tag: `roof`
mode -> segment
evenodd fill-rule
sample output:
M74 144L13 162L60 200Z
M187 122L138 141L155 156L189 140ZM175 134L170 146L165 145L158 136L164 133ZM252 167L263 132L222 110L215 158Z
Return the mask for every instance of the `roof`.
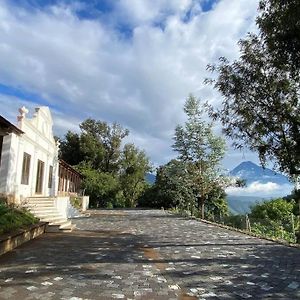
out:
M13 132L14 133L19 135L25 133L17 127L2 116L0 114L0 131L4 131L4 135L7 135Z
M61 159L59 159L59 164L63 166L64 168L69 170L73 173L75 173L81 177L82 178L83 176L76 170L70 165L68 163Z

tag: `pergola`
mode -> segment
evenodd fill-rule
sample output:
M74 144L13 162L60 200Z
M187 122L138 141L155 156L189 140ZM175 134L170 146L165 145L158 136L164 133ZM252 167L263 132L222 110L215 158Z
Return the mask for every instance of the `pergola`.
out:
M58 191L58 195L63 195L78 194L80 191L80 189L82 178L81 174L78 172L71 166L64 161L63 160L59 160L59 178Z

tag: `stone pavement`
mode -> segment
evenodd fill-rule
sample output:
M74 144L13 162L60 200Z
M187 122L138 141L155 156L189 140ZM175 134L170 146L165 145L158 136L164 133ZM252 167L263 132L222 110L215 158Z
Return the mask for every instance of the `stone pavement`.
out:
M173 216L162 211L120 210L116 211L92 211L90 218L75 219L78 230L71 233L48 233L0 257L0 299L67 299L71 300L92 299L211 299L300 299L300 250L273 243L196 221Z

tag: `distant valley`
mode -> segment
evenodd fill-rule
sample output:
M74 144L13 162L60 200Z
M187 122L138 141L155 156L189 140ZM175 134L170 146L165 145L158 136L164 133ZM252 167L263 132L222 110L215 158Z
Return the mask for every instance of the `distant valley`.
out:
M229 209L232 214L244 214L250 212L250 208L257 203L269 200L271 199L288 195L291 191L293 187L286 176L283 175L267 168L265 169L250 161L244 161L228 173L233 177L237 177L245 180L246 184L246 188L230 188L226 190ZM150 184L154 184L156 176L150 173L146 173L146 181Z

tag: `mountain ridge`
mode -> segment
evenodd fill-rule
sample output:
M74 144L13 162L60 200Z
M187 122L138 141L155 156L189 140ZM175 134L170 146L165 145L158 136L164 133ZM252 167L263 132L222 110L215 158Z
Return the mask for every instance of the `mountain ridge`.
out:
M246 185L248 185L254 182L266 183L271 182L281 185L284 184L290 184L288 178L284 175L267 168L263 168L254 163L250 161L244 161L237 166L229 172L230 177L231 176L238 177L242 179L246 180Z

